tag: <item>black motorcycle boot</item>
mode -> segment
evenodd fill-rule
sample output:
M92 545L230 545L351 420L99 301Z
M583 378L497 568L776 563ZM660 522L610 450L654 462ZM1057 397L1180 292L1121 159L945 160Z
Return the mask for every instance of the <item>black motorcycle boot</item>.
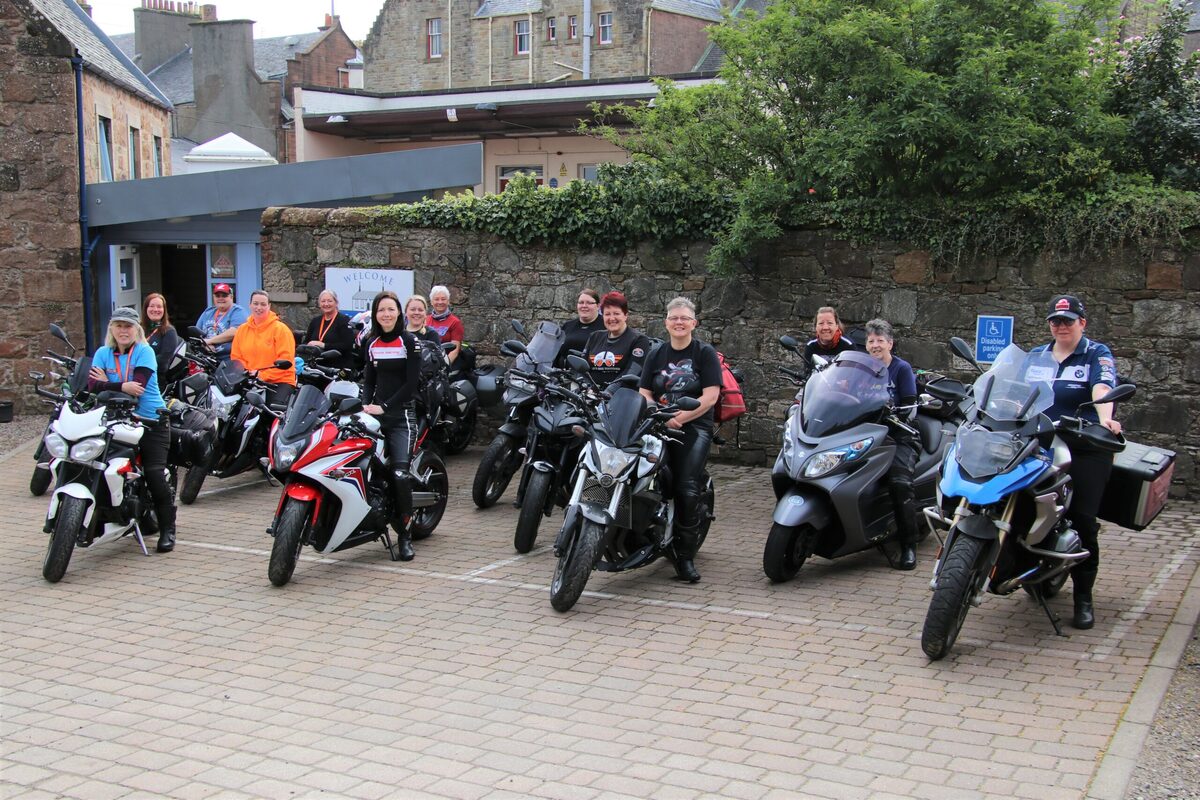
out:
M411 529L412 519L412 492L407 471L393 471L391 478L393 493L393 505L395 512L392 521L392 525L397 535L397 544L398 560L407 562L414 559L415 553L412 543Z
M174 505L164 505L156 509L159 526L159 536L156 551L162 553L172 552L176 542L176 514L177 510Z
M674 565L675 569L675 579L691 583L697 583L701 577L695 566L693 561L697 547L698 531L698 526L692 526L686 527L680 526L675 533L673 546L675 553Z
M1072 626L1077 629L1084 630L1091 629L1094 625L1095 621L1092 592L1097 573L1072 571L1074 610Z
M902 513L897 519L898 530L899 552L896 559L892 564L893 568L902 571L911 571L915 569L917 562L916 549L917 537L915 514L910 518L906 513ZM906 507L903 511L907 512L912 510Z

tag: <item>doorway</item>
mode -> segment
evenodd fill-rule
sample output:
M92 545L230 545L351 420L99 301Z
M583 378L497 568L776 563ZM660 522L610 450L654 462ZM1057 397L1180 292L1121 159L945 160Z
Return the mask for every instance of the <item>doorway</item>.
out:
M206 245L163 245L161 249L162 259L162 293L166 298L173 326L182 331L194 323L208 306Z

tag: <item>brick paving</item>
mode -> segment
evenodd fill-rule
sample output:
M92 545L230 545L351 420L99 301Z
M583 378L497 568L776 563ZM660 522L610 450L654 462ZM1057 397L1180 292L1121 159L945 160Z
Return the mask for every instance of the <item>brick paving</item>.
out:
M547 601L556 519L545 521L535 551L519 557L512 548L512 490L493 510L477 511L468 497L478 451L451 458L452 503L441 526L407 565L390 562L381 546L366 546L325 558L307 550L291 584L278 590L265 577L271 539L263 533L279 492L251 476L209 483L197 504L179 511L180 542L174 554L143 557L131 541L75 553L64 581L50 586L40 577L46 499L27 496L30 446L0 462L7 549L0 563L0 796L19 798L215 797L678 798L962 798L996 796L1043 799L1119 796L1121 770L1100 767L1135 753L1112 753L1117 733L1200 564L1200 530L1195 506L1177 503L1144 533L1106 527L1096 629L1058 639L1038 607L1021 593L973 608L952 656L930 665L919 648L934 541L923 543L917 573L894 572L879 553L807 564L794 582L773 587L761 573L761 552L773 505L766 470L717 466L718 518L697 562L705 580L695 586L671 582L669 563L617 576L598 572L573 612L558 615ZM1069 617L1069 592L1052 603Z

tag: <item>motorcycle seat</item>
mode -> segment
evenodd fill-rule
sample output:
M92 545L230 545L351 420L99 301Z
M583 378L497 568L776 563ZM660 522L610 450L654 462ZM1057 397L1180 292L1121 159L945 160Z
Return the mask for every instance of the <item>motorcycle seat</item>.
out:
M922 448L926 453L933 454L937 451L942 439L942 427L940 421L930 417L918 414L915 421L919 433Z

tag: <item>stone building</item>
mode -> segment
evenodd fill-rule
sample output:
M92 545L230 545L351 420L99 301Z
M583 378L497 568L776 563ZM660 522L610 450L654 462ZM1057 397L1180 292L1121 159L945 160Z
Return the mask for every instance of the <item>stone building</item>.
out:
M353 86L359 71L356 45L342 29L338 17L326 15L324 24L315 32L254 40L252 20L217 20L217 6L162 0L142 0L141 7L133 10L135 32L112 38L164 92L176 108L174 136L192 142L205 142L231 132L261 148L281 162L296 160L290 96L298 85L344 88Z
M721 21L721 0L593 0L590 18L585 20L583 0L471 0L449 3L438 0L387 0L364 44L364 89L382 92L433 90L684 73L693 71L708 47L707 27Z
M38 358L44 345L47 322L57 320L80 345L84 340L84 267L87 251L81 247L81 215L88 184L152 176L169 170L169 101L112 43L73 0L0 0L0 145L0 209L0 276L9 297L0 316L0 395L26 403L29 399L27 372L43 367ZM85 180L81 182L79 167L82 148Z

